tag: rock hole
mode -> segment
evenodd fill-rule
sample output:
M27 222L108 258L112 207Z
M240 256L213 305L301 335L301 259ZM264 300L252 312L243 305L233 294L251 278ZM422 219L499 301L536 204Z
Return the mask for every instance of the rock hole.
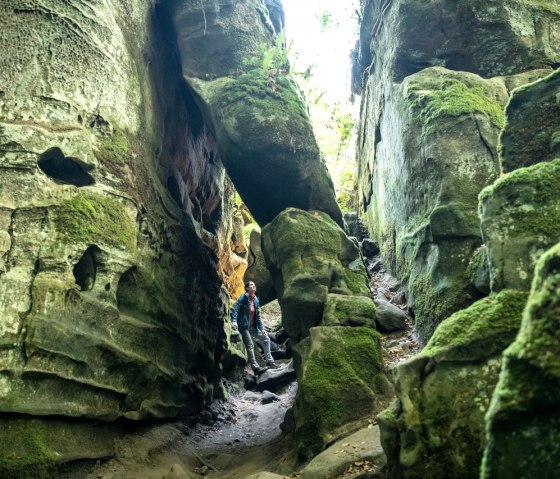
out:
M101 251L96 245L90 245L73 269L75 281L80 287L81 291L91 291L95 283L97 266L98 263L97 258Z
M83 124L83 119L82 115L78 115L78 117L77 118L79 123L82 124Z
M108 291L110 291L111 287L110 283L107 283L105 286L105 290Z
M72 184L78 187L93 185L95 181L87 171L86 167L75 158L65 157L60 148L54 147L41 154L38 161L38 166L45 174L58 183Z

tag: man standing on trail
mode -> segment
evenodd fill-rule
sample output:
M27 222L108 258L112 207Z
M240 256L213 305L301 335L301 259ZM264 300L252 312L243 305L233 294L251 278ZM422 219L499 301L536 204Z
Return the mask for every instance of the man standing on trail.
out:
M257 342L263 349L267 367L270 368L278 368L271 354L270 339L265 331L261 320L259 299L256 295L256 286L254 282L250 281L245 284L245 293L238 298L232 309L231 316L233 329L239 329L242 338L247 351L248 358L253 370L257 374L262 374L266 369L260 367L255 357L253 340Z

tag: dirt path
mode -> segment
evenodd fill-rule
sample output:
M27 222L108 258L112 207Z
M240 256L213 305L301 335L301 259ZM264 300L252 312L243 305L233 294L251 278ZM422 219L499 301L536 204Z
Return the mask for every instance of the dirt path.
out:
M117 456L105 464L98 463L92 471L90 466L88 473L67 475L64 479L195 479L205 477L213 479L240 479L259 471L269 471L295 478L304 465L296 458L291 438L282 433L280 426L286 412L293 403L297 387L295 382L276 393L277 397L269 402L263 401L263 394L250 391L243 391L231 397L228 402L213 405L213 418L207 423L190 427L184 423L178 422L152 427L141 432L132 434L116 444ZM383 335L382 344L387 370L416 353L419 348L409 317L406 330ZM399 290L394 279L383 270L372 275L370 286L374 297L380 288L395 290L385 294L391 300ZM265 317L270 325L278 324L280 312L276 302L265 309Z

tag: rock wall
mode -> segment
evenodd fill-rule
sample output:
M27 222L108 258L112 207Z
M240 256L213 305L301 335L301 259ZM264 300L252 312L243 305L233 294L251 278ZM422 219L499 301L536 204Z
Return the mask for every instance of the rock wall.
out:
M1 2L0 113L0 412L37 418L33 422L0 420L11 434L3 438L2 470L17 472L23 456L27 464L46 465L80 457L106 456L108 447L90 442L92 421L173 417L198 411L215 396L221 375L220 361L226 346L224 327L227 299L218 271L225 256L232 255L228 241L231 234L232 189L225 176L213 134L194 95L184 81L173 46L175 38L170 22L152 2L106 0L100 2L9 0ZM58 449L47 433L52 416L73 419L69 430L75 426L74 448ZM10 437L30 437L29 441L12 442ZM10 452L5 444L25 448Z
M429 1L395 0L383 2L365 1L356 71L363 72L363 79L354 78L355 89L363 94L359 138L359 197L361 212L373 238L379 242L385 263L408 288L418 329L423 340L427 341L438 324L452 313L483 296L465 273L475 251L482 243L478 214L478 193L501 173L497 150L498 136L504 124L504 108L513 89L550 73L546 66L559 64L560 49L556 40L560 23L560 10L555 2L495 1Z
M557 247L560 237L556 219L560 207L557 142L560 117L558 107L558 72L545 67L558 67L560 6L556 2L396 1L365 3L359 58L364 74L360 145L360 190L362 213L372 234L379 241L385 263L408 285L417 328L428 344L419 355L395 370L397 401L379 416L390 478L456 478L554 475L554 455L558 449L557 416L558 397L552 392L557 381L554 313L557 301ZM355 78L358 91L363 84Z

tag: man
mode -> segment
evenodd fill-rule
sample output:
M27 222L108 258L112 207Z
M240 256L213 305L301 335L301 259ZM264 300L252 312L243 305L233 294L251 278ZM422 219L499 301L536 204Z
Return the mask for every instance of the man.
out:
M256 287L254 282L250 281L245 284L245 293L238 298L232 309L231 316L233 329L238 329L241 335L247 351L248 358L253 370L257 374L262 374L266 369L260 367L255 357L253 340L257 342L263 349L267 367L270 368L278 368L271 354L270 343L270 339L265 331L261 320L259 299L256 295Z

